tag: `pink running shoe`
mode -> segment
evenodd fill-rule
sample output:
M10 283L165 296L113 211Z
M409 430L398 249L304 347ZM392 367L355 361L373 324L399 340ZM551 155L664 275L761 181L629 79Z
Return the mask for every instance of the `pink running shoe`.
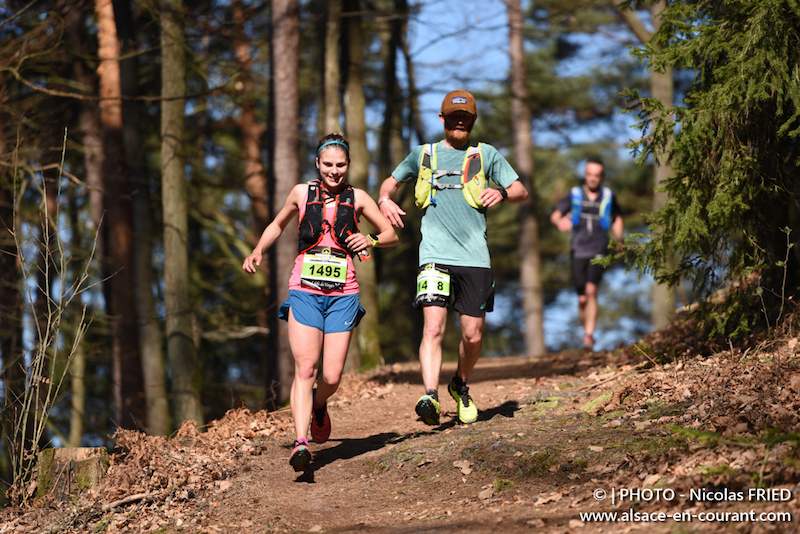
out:
M328 440L331 433L331 424L327 409L327 402L320 408L313 407L312 411L311 432L312 439L316 443L323 443Z
M308 471L310 468L310 463L312 458L307 439L303 438L302 439L295 441L293 450L289 462L296 472L301 471Z

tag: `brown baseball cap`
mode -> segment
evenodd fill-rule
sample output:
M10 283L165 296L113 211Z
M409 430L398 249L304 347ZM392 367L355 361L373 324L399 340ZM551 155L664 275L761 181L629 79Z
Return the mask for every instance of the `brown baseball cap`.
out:
M477 108L475 100L472 94L466 91L460 90L456 90L447 94L442 102L441 111L442 115L447 115L456 111L465 111L477 117Z

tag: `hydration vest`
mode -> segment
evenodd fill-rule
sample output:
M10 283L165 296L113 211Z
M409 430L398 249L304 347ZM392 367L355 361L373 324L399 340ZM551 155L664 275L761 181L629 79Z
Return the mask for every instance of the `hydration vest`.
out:
M423 209L436 204L435 194L438 189L461 189L465 199L469 205L476 209L484 208L479 196L486 187L486 178L483 164L481 144L473 145L468 148L465 155L461 170L447 170L437 169L436 147L437 144L425 144L420 160L418 177L415 186L415 203L418 208ZM440 184L437 178L448 175L462 176L459 184Z
M299 253L304 253L317 245L322 239L325 232L330 230L333 238L337 245L352 257L356 254L346 246L345 241L349 235L358 232L358 220L355 205L355 194L353 188L347 183L336 197L336 206L334 220L332 225L327 221L324 215L325 204L320 179L309 182L305 212L298 224L298 247Z
M582 218L586 219L590 234L593 229L593 221L598 220L600 225L603 230L608 230L611 225L611 207L612 193L610 189L602 186L599 201L592 201L587 198L582 186L574 186L571 190L571 221L576 228ZM584 207L588 208L593 207L598 207L598 213L585 213L583 210Z

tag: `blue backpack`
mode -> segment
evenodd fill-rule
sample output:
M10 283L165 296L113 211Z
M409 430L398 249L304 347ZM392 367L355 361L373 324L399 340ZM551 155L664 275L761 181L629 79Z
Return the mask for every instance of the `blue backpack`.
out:
M584 192L583 187L577 185L571 189L571 221L576 228L581 218L587 219L587 223L591 232L594 220L599 220L600 225L603 230L608 230L611 226L611 207L612 193L610 189L606 187L601 187L601 195L599 201L592 201L588 199ZM590 214L583 211L583 207L596 207L599 206L599 214Z

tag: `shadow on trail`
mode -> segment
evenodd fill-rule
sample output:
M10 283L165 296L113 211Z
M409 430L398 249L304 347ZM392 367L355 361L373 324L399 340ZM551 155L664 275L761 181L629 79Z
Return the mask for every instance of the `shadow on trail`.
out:
M520 409L519 403L514 400L509 400L498 406L487 410L483 410L479 412L478 421L488 421L498 415L508 418L513 418L516 411Z
M346 460L354 458L365 454L369 452L381 449L387 445L400 443L409 439L427 435L434 434L435 432L428 431L426 432L416 432L404 434L390 433L383 433L356 439L342 439L337 445L322 449L314 453L314 459L311 465L314 471L318 470L335 461Z
M592 369L612 364L618 365L625 362L618 361L620 356L614 356L609 352L594 352L583 350L566 350L556 353L551 353L539 358L515 357L480 358L475 366L468 383L517 378L521 379L582 374ZM400 364L389 365L371 378L380 384L393 383L422 384L418 363L408 362ZM440 385L446 386L455 372L457 362L453 361L443 362L440 378Z

